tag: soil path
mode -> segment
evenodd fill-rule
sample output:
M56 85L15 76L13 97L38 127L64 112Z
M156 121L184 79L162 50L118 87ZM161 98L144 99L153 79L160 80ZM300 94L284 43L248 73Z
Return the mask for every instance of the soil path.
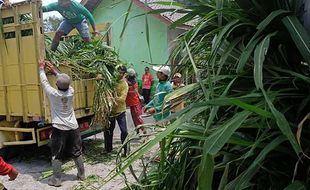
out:
M126 186L122 177L118 176L103 186L103 179L114 169L116 161L116 151L121 144L119 136L120 132L118 127L116 127L114 138L114 151L110 154L103 154L104 149L103 146L103 134L101 133L84 140L85 151L83 155L85 163L86 176L87 178L85 181L81 182L76 179L76 175L77 171L72 160L63 165L62 186L57 188L49 186L47 182L51 173L50 155L48 147L35 148L33 147L23 147L19 155L8 161L8 162L16 167L20 174L15 181L8 181L8 176L0 176L0 182L9 190L69 190L67 189L76 190L98 189L107 190L118 190L123 188ZM133 132L134 127L129 113L127 109L127 118L129 131ZM133 146L138 146L142 143L138 140L130 144ZM127 172L129 181L134 182L134 178ZM133 166L135 170L141 170L138 163ZM153 122L149 117L146 122Z

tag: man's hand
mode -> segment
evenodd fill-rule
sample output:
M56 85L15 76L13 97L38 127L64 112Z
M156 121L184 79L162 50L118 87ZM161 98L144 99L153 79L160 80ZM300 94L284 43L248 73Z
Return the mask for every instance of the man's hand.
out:
M4 5L6 7L11 7L11 2L8 0L4 0L3 6Z
M156 111L154 107L147 109L146 112L148 114L152 114L156 113Z
M59 73L55 66L51 63L48 61L46 61L45 60L48 71L55 75L57 75Z
M97 80L103 80L103 78L102 74L98 73L100 74L97 74L96 79Z
M40 60L38 61L39 63L39 69L44 70L46 62L44 61L46 60Z
M15 180L18 175L18 173L16 169L14 167L11 172L8 174L9 178L9 181L11 181Z
M98 36L102 34L97 30L95 30L91 33L95 36Z

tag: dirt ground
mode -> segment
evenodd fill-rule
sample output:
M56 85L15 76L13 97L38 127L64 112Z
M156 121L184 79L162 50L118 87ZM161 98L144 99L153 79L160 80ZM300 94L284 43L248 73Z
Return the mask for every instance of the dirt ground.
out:
M114 151L110 154L103 154L104 149L103 144L103 134L101 133L84 140L85 151L83 155L85 166L86 175L87 179L85 181L81 182L76 179L76 175L77 171L72 160L63 165L62 186L57 188L49 186L47 182L51 174L50 153L48 147L36 148L32 146L20 148L18 156L6 161L13 165L19 172L18 178L14 181L8 181L8 176L0 176L0 182L9 190L51 190L55 189L64 190L82 190L93 189L107 190L111 189L116 190L122 189L126 186L122 177L118 176L111 181L103 185L103 182L106 176L114 169L116 161L116 151L121 144L119 136L120 132L118 127L116 127L114 138ZM133 132L134 128L129 112L127 110L127 119L129 131ZM127 180L130 182L135 182L133 176L127 171ZM136 147L141 144L141 140L137 140L131 143L131 147ZM137 162L133 167L138 173L141 168ZM151 118L147 118L145 122L153 122Z

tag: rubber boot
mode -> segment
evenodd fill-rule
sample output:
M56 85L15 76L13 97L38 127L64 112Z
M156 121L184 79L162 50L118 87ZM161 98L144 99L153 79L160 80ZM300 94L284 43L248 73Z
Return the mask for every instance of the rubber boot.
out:
M84 165L83 161L82 156L78 156L80 157L74 158L74 161L77 168L78 173L77 174L77 178L82 181L85 180L85 172Z
M61 185L61 168L62 162L59 160L55 160L57 159L53 160L52 161L52 167L53 171L53 175L50 179L49 178L48 185L58 187L62 186Z

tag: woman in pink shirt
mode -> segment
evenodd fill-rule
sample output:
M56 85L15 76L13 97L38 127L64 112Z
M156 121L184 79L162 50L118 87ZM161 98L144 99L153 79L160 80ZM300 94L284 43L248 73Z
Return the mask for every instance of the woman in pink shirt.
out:
M144 103L147 104L148 104L149 100L150 100L150 96L151 88L153 81L153 77L149 70L149 67L145 67L145 72L143 76L142 77L142 95L144 98Z

